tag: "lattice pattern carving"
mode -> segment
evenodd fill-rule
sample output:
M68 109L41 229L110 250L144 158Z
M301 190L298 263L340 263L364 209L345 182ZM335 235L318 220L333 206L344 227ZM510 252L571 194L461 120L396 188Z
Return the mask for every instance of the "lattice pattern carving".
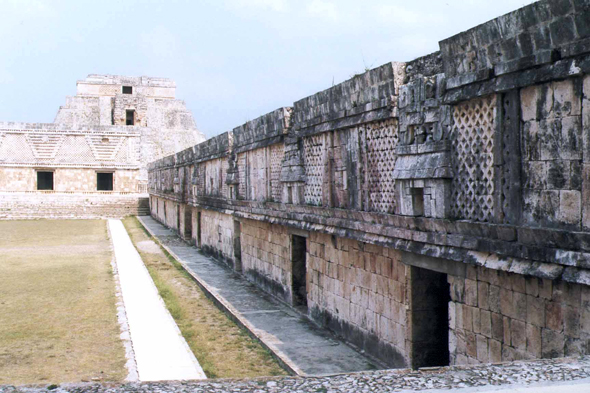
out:
M91 135L86 137L87 142L91 149L96 159L100 161L107 160L113 160L120 149L125 139L126 138L120 137L109 137L97 135Z
M117 135L59 132L53 132L41 133L37 132L7 131L0 144L0 161L5 165L38 165L88 167L107 165L115 167L137 167L139 154L136 143L132 143L133 138L137 140L139 136L115 134Z
M237 154L238 177L239 184L238 185L238 195L241 199L246 197L246 190L247 158L247 152Z
M280 175L284 153L284 143L269 146L270 152L271 177L271 181L272 199L275 201L280 201L282 192L280 181Z
M119 85L101 85L99 88L99 94L102 95L108 95L113 96L121 92L121 86Z
M395 213L395 182L393 175L396 160L395 149L398 142L398 128L396 119L388 119L388 120L372 123L361 127L359 131L361 140L366 145L366 167L362 168L365 181L365 188L368 192L368 206L365 208L369 211L385 213Z
M26 134L26 139L32 150L33 154L36 159L53 159L63 143L64 137L63 135L39 134Z
M324 167L324 155L325 150L324 137L322 134L303 138L304 162L306 176L306 180L304 190L304 199L306 204L318 205L318 206L322 204L322 190Z
M452 196L451 207L455 218L486 222L492 220L494 213L494 162L493 158L496 109L496 95L486 97L475 99L453 107L453 115L454 123L452 135L453 141L453 167L455 174L452 184Z

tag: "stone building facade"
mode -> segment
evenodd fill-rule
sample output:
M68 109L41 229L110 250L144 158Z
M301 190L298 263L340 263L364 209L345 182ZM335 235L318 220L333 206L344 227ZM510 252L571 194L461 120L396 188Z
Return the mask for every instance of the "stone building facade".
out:
M147 213L147 163L204 140L204 136L197 131L193 117L182 101L175 99L175 83L169 79L102 75L92 75L77 84L77 95L66 99L66 105L59 109L54 124L0 123L0 218L85 217L116 216Z
M542 0L440 42L440 51L406 63L389 63L237 127L224 134L149 164L150 209L153 216L287 304L305 312L307 316L393 368L479 363L590 354L590 103L590 2L586 0Z

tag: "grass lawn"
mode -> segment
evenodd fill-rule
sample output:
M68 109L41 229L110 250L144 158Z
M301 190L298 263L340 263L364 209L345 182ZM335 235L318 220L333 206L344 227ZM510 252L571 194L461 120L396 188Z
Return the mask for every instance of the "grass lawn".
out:
M262 376L288 375L270 355L270 354L236 325L206 297L190 276L175 259L166 253L152 240L135 217L130 217L123 220L125 227L148 269L165 303L206 374L210 378L244 378Z
M107 236L106 221L98 220L85 220L41 221L0 221L0 384L21 384L75 382L88 380L121 381L126 375L124 348L120 339L120 328L117 320L115 286L112 274L110 244Z

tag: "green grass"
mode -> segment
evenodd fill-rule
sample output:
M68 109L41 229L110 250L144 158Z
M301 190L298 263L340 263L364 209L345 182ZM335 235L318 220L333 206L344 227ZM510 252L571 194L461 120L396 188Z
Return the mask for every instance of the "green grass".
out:
M57 221L40 220L36 221L0 221L0 384L14 384L78 382L86 380L121 381L126 375L124 350L120 338L120 328L117 320L115 286L112 274L110 244L107 236L106 221L96 220L85 220Z
M245 378L263 376L288 375L264 348L233 322L208 299L180 263L164 249L156 245L144 228L134 216L122 220L133 242L141 256L163 300L208 378Z

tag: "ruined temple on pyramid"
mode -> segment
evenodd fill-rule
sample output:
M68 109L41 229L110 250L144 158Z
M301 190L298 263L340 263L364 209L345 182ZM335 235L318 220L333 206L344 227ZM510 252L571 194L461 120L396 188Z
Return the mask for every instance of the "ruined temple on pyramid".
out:
M189 242L264 290L392 368L472 364L590 354L590 66L590 4L586 1L542 1L525 7L439 42L440 50L411 61L387 63L204 141L183 103L174 98L174 84L169 79L92 76L78 83L78 92L59 111L54 124L0 124L0 217L149 214ZM149 192L149 211L141 198Z
M147 212L147 163L205 140L205 136L197 130L192 114L181 100L175 98L176 85L172 80L164 78L92 75L76 83L76 95L66 98L65 105L59 108L54 123L0 123L0 218L67 218L116 217Z

